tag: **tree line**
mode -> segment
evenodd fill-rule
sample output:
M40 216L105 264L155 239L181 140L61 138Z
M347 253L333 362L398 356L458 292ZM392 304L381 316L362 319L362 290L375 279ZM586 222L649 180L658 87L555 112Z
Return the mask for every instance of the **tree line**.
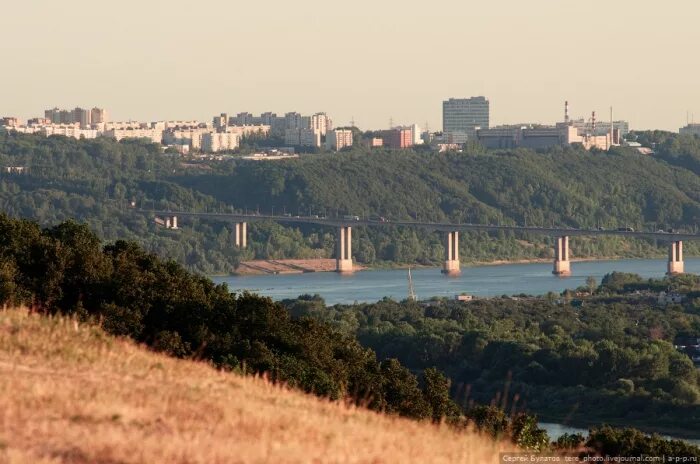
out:
M370 304L326 306L321 297L311 296L283 302L296 317L313 317L333 324L343 333L356 336L362 344L372 348L382 357L395 357L411 370L419 371L428 366L440 368L453 381L452 395L458 398L467 388L470 399L487 404L507 391L529 410L553 421L572 420L581 424L614 422L652 429L668 429L683 434L700 433L700 376L690 357L674 348L674 340L679 337L700 337L700 277L687 275L659 280L643 279L636 275L613 273L605 278L592 297L575 296L590 291L587 287L541 298L524 295L463 302L438 298L425 302L383 300ZM657 295L661 291L681 291L686 299L680 304L659 305Z
M108 333L129 337L154 349L174 356L204 360L222 369L247 374L266 374L272 380L333 400L347 400L371 409L416 419L447 423L454 427L465 428L471 424L495 437L508 437L523 448L532 450L565 449L581 437L570 437L551 445L546 432L538 427L536 417L522 412L507 415L501 407L473 402L462 406L453 399L450 380L424 358L408 367L394 357L375 352L352 333L335 322L299 313L300 307L288 308L267 298L247 293L233 295L225 285L216 285L209 279L189 272L173 261L165 261L130 242L121 241L105 244L85 225L69 221L42 230L37 223L0 215L0 305L26 305L41 313L70 315L101 325ZM629 442L621 432L612 429L588 439L586 453L599 453L607 447L629 447ZM660 446L673 446L680 455L699 456L700 450L683 443L660 440ZM343 311L344 324L352 324L351 312ZM311 297L299 301L317 305L319 299ZM495 362L518 362L512 356ZM395 314L404 310L390 305Z
M46 226L71 218L86 222L103 240L132 239L149 251L178 261L189 269L208 274L233 272L242 259L333 257L336 231L312 225L287 227L272 223L250 224L248 251L233 248L232 224L202 221L186 222L177 233L157 227L150 216L135 213L130 204L145 209L204 211L253 211L304 214L383 216L390 219L580 227L694 230L700 216L700 182L693 164L700 151L695 140L672 135L639 134L640 140L658 147L653 158L617 148L609 153L591 153L574 148L556 149L540 153L525 150L436 154L428 151L368 152L359 148L338 155L322 154L276 163L257 163L240 161L200 161L162 153L159 146L140 140L76 140L63 137L0 133L0 167L20 166L28 168L22 174L0 171L0 207L9 214L33 219ZM364 264L407 263L438 265L443 259L442 237L437 234L406 229L359 228L353 234L355 258ZM550 238L535 235L504 233L464 233L459 244L463 262L551 258L554 248ZM665 246L648 240L624 240L617 237L594 238L572 238L572 253L579 257L645 257L665 255ZM686 255L698 254L697 245L687 244Z

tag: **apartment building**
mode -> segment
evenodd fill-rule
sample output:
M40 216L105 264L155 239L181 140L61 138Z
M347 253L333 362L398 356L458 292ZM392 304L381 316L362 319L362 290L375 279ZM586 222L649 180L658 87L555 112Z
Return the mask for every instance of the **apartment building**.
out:
M208 153L214 153L222 151L229 151L237 149L240 144L240 137L238 134L227 132L209 132L202 135L201 142L202 151Z
M413 147L413 140L414 140L412 127L397 127L392 129L381 131L381 137L383 141L383 146L392 149L401 149Z
M102 131L103 136L112 138L118 141L128 138L143 138L151 140L153 143L162 144L163 140L163 130L158 128L144 127L115 127Z
M326 137L326 148L330 150L338 151L344 148L353 146L353 133L351 129L334 129L327 132Z

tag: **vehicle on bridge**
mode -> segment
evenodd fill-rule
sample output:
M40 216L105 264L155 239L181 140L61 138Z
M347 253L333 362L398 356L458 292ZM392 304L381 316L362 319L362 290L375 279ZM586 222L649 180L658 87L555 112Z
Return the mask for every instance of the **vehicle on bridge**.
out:
M360 217L356 215L345 215L344 218L345 220L349 220L360 221Z
M617 229L618 231L627 232L633 232L635 231L634 228L630 227L621 227Z

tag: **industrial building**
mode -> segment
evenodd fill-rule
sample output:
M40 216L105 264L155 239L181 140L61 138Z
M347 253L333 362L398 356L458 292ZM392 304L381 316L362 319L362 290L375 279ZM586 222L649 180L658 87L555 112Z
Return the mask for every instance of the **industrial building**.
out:
M594 111L589 120L580 119L572 120L569 116L569 104L565 102L564 122L558 123L553 126L535 125L504 126L477 130L477 138L481 144L490 149L510 149L520 147L534 149L545 149L553 147L577 144L588 150L594 148L606 150L615 145L621 145L623 131L629 132L629 124L625 121L610 121L601 127L601 123L597 119Z
M689 135L700 136L700 124L694 123L689 123L684 127L679 129L679 133L682 135Z

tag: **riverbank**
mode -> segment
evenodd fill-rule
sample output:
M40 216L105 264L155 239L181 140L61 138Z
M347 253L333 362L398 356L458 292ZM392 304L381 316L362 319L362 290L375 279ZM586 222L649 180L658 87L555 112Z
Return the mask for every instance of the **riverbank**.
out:
M559 427L567 433L583 433L584 435L592 428L600 427L607 425L618 428L635 428L648 434L656 434L664 436L665 438L682 440L700 447L700 440L696 431L690 431L684 428L664 425L659 425L652 422L640 421L630 421L629 419L609 418L586 419L581 417L563 416L543 414L537 413L538 419L542 425L555 426Z
M232 275L239 276L299 274L319 272L336 272L336 260L332 258L318 258L316 259L279 259L243 261ZM375 263L369 266L354 263L354 271L396 270L409 269L436 269L439 265L396 263L387 261ZM517 264L533 264L552 263L552 258L531 258L527 259L503 260L462 262L462 268L489 266L497 266ZM571 262L613 261L623 259L631 259L620 256L612 257L593 257L572 259Z
M300 274L320 272L334 272L336 269L336 259L304 259L254 260L241 262L234 275L240 276ZM354 271L358 272L368 269L365 266L354 263Z

